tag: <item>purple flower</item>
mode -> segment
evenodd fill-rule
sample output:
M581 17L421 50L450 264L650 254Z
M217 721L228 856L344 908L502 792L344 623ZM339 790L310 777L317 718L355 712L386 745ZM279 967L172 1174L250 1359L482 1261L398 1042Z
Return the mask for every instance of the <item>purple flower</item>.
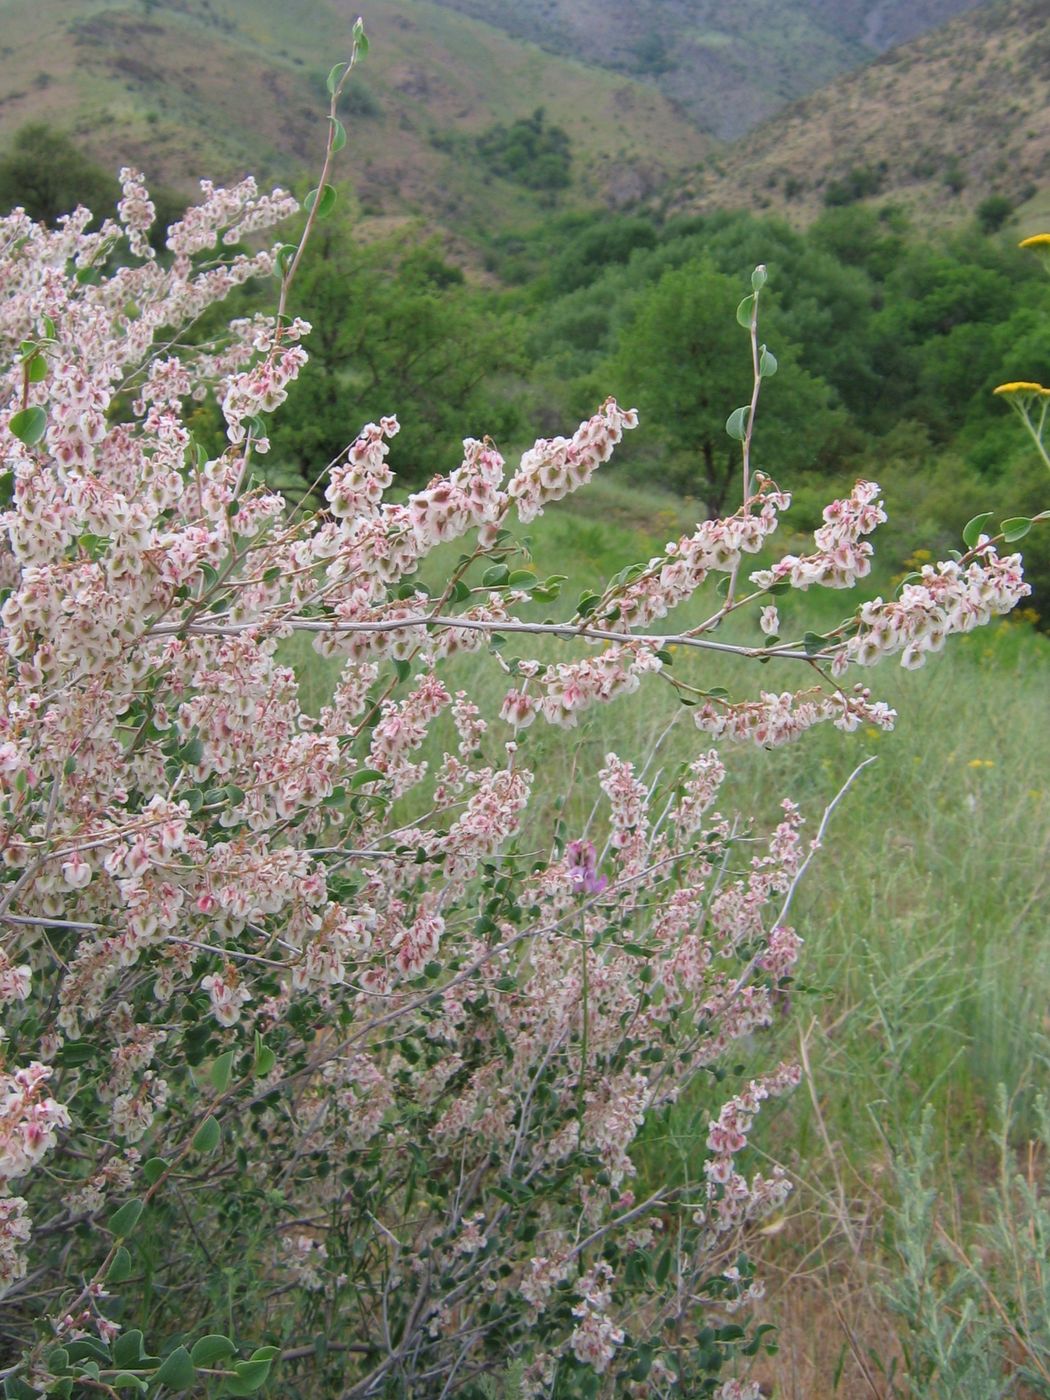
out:
M597 856L594 844L588 840L576 840L569 843L566 849L566 861L570 878L579 889L588 894L598 895L608 886L608 877L597 873L596 864Z

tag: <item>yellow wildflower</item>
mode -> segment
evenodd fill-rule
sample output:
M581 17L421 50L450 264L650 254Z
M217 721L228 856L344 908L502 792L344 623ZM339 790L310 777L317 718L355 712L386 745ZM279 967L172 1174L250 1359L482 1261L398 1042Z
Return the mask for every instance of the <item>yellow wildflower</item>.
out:
M1018 247L1028 249L1045 247L1050 249L1050 233L1040 233L1028 237L1020 241Z
M997 386L992 392L999 395L1010 396L1028 394L1050 397L1050 389L1046 388L1039 383L1027 381L1014 381Z
M994 761L977 758L969 761L967 766L972 769L989 768L995 766Z

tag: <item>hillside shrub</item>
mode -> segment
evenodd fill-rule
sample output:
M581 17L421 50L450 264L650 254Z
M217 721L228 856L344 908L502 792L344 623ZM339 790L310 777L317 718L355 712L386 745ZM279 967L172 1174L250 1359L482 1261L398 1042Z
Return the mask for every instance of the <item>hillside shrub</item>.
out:
M497 124L478 138L477 147L482 159L494 173L531 189L553 192L568 187L571 182L571 143L567 132L559 126L548 123L543 108L537 108L531 117L519 119L509 125Z

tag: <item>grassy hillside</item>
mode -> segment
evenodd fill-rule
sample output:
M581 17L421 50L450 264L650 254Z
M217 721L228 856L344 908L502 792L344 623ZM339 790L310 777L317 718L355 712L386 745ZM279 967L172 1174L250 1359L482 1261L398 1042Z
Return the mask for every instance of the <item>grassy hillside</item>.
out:
M891 46L920 35L984 1L975 0L773 0L606 0L437 0L445 7L482 19L558 53L586 53L590 62L640 77L680 103L701 128L723 138L735 138L793 100L862 65Z
M188 188L201 175L227 180L250 170L264 178L290 180L316 166L324 140L324 76L346 49L358 3L341 0L157 0L138 5L95 0L6 0L0 60L0 120L9 133L29 120L48 120L72 130L80 145L106 165L138 161L152 179ZM711 144L662 95L630 79L547 53L493 28L421 0L379 0L367 9L373 49L348 101L349 161L362 203L371 214L421 214L447 224L511 224L534 217L551 196L487 174L478 162L475 138L498 122L509 123L543 105L548 122L565 128L571 143L570 183L560 202L602 199L618 202L650 193L664 176L695 162Z
M1040 197L1050 181L1050 38L1045 0L1011 0L978 10L889 53L871 65L798 102L702 168L680 188L671 205L681 213L732 207L775 210L806 222L829 203L849 203L860 197L901 205L919 220L941 225L968 215L988 196L999 193L1018 206L1029 204L1020 232L1028 233L1045 206Z

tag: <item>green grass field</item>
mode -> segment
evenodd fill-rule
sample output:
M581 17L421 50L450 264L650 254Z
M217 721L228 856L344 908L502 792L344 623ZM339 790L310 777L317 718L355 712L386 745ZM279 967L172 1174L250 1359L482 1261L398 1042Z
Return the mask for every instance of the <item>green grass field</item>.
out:
M1048 1082L1050 953L1043 915L1050 872L1050 642L1024 620L1006 620L959 639L917 673L887 663L867 678L874 692L900 711L895 732L815 730L775 752L736 748L721 807L767 824L785 794L800 802L814 831L826 805L861 759L876 756L837 811L792 914L805 943L796 989L779 1025L754 1039L742 1073L759 1073L782 1057L805 1063L804 1083L762 1124L757 1153L786 1164L799 1185L782 1227L767 1243L768 1315L781 1328L781 1351L763 1372L784 1399L908 1394L877 1375L900 1351L880 1289L898 1267L891 1227L895 1164L930 1112L937 1188L945 1215L965 1241L982 1225L982 1191L996 1167L992 1134L998 1088L1003 1085L1014 1106L1013 1146L1020 1151L1031 1129L1034 1091ZM539 782L531 821L537 847L548 845L557 800L570 832L586 822L605 752L642 760L661 743L653 768L670 768L708 745L668 686L652 681L645 700L591 710L572 732L536 725L526 733L526 758L542 774L559 774L558 784ZM563 618L582 587L605 580L626 562L649 555L690 522L682 501L622 487L614 478L597 482L529 527L536 573L569 575L564 598L545 611ZM676 1154L702 1153L709 1104L686 1099L666 1121L648 1124L636 1154L642 1179L660 1180ZM705 683L783 689L796 682L798 662L756 670L752 662L675 655L675 669ZM850 610L845 595L815 594L784 598L785 636L832 623ZM493 657L466 658L454 676L492 714L508 684ZM321 704L337 668L306 655L295 643L305 694ZM697 621L715 606L706 598L661 630ZM560 654L564 642L534 647L524 638L515 655ZM901 561L885 561L876 591L885 591ZM739 639L759 642L757 623L740 621Z

